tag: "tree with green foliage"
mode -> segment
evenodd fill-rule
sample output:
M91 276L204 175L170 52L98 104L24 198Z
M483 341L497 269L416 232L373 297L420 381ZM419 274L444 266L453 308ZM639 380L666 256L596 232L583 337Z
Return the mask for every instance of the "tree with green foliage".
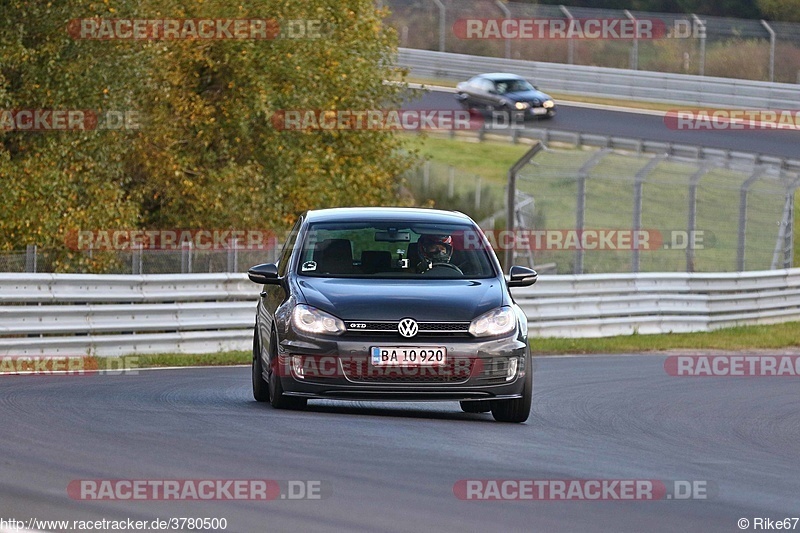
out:
M758 7L766 18L776 21L795 22L800 22L800 0L757 0Z
M0 9L0 110L38 109L103 110L137 113L139 129L43 132L0 130L0 250L19 249L30 243L48 248L62 247L67 234L78 229L117 228L282 228L304 209L345 205L377 205L397 202L398 177L411 162L401 151L402 138L388 131L279 131L269 121L274 112L286 109L373 109L399 105L405 86L383 83L387 79L403 79L404 74L392 66L397 38L371 0L255 1L240 5L221 0L130 0L86 2L75 0L47 3L7 0ZM70 20L93 18L106 19L256 19L320 21L320 38L286 38L247 40L79 40L69 34ZM64 253L59 265L71 265L89 259Z

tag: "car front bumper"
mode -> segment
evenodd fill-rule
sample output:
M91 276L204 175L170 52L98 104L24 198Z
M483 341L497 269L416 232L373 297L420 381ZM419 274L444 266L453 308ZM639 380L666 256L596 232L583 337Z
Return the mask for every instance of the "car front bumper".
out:
M525 341L515 336L500 339L482 340L471 338L422 338L415 342L401 342L395 338L375 337L342 338L334 341L297 338L281 342L277 360L271 363L278 369L285 395L309 398L390 401L423 401L486 400L520 398L523 392L525 373L532 371L529 352ZM446 347L448 364L438 367L410 366L376 367L371 364L370 353L372 347L405 346L420 347Z

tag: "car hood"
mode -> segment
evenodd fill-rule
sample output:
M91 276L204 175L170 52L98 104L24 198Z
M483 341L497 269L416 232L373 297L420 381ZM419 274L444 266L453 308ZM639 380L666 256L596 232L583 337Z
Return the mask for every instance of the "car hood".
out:
M418 321L470 321L481 314L496 307L509 304L502 285L498 279L462 280L417 280L325 278L302 277L296 281L307 304L331 313L345 320L383 320L390 321L410 317Z
M540 91L536 90L532 90L530 91L526 91L507 93L503 95L505 97L513 101L518 102L529 102L535 99L541 102L546 100L551 99L549 95Z

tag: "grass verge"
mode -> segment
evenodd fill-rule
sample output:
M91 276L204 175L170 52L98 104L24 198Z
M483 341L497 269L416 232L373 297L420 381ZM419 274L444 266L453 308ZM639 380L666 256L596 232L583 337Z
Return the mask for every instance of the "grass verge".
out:
M710 332L654 335L634 335L586 339L538 338L531 340L532 350L535 355L612 353L635 353L684 349L737 351L800 348L800 321L782 324L761 326L746 326L722 329Z

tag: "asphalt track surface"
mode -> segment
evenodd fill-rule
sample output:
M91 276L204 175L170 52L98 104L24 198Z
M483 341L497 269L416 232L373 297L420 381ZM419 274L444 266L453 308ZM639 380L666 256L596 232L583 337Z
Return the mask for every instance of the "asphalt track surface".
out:
M250 532L297 531L536 531L549 532L738 531L738 519L797 517L800 513L800 379L791 377L687 378L666 375L663 356L536 357L533 412L525 425L495 423L489 414L464 414L455 403L399 403L311 402L307 411L280 411L252 401L249 368L239 367L141 371L136 375L96 376L0 376L0 518L80 520L111 519L149 520L191 516L227 518L227 531ZM258 479L323 481L327 497L318 500L226 501L85 501L68 497L67 484L78 479ZM454 483L468 479L631 479L707 481L710 490L708 499L645 501L463 501L454 496Z
M784 158L800 159L800 131L780 130L742 130L694 131L669 129L665 124L663 114L654 114L573 106L557 102L558 114L552 119L529 122L530 127L622 137L695 146L701 146L735 151L756 153ZM451 92L430 91L423 94L421 98L406 103L404 107L408 109L442 110L462 109ZM503 133L503 130L497 130L492 133Z

